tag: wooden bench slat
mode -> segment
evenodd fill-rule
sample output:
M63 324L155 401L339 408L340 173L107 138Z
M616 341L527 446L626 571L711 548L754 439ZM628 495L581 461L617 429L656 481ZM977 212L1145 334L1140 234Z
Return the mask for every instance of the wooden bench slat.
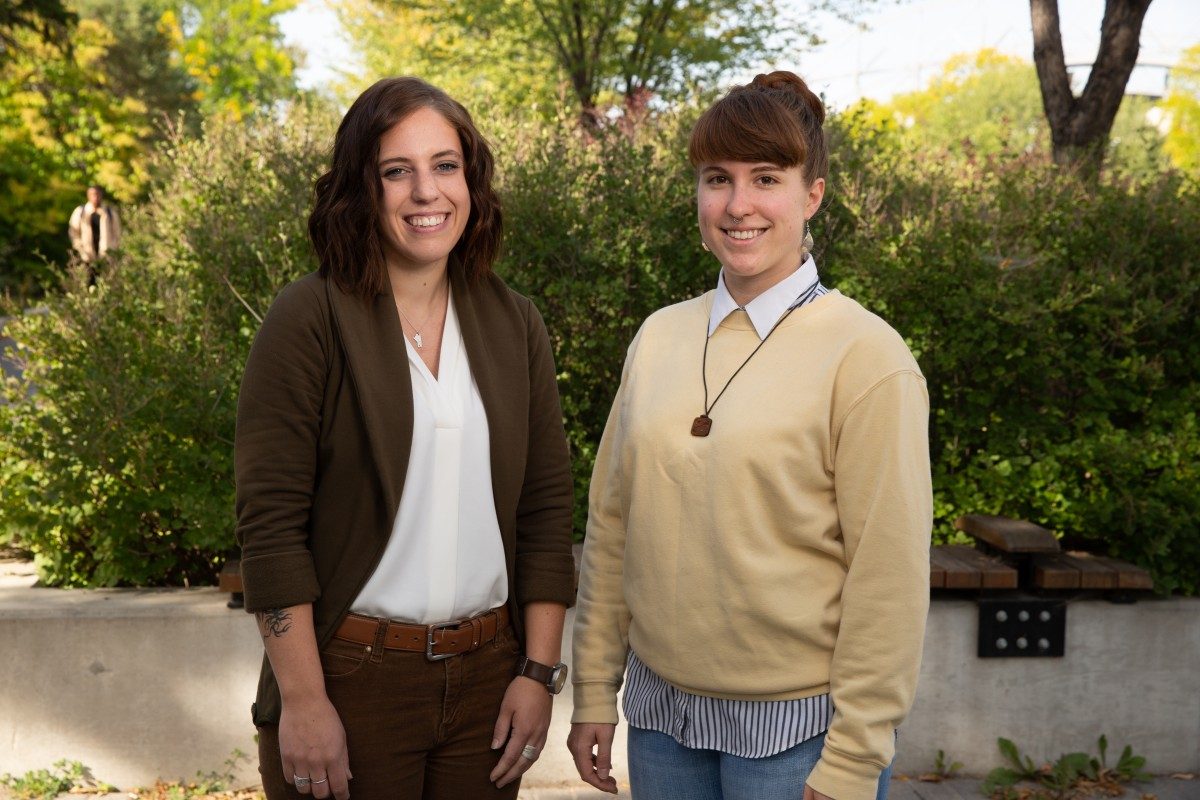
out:
M226 561L219 574L219 582L218 587L220 592L239 593L243 593L243 586L240 571L240 562L236 560Z
M930 580L930 588L944 588L945 582L945 570L936 560L931 549Z
M987 555L976 549L964 547L958 554L968 563L980 570L982 577L982 588L1016 588L1018 584L1018 572L995 557Z
M1081 580L1079 569L1064 555L1056 553L1035 554L1032 558L1034 587L1046 589L1079 589Z
M1051 531L1028 521L990 515L969 514L958 518L955 523L956 528L989 545L1005 553L1050 553L1059 552L1061 548L1057 539Z
M943 571L943 587L949 589L960 589L979 588L981 584L981 577L979 572L962 561L953 551L961 546L944 545L931 548L931 568L934 564Z
M944 572L944 589L991 588L1017 588L1017 571L970 547L962 545L943 545L931 549L931 569L940 567Z
M1131 563L1107 557L1088 554L1092 561L1115 570L1117 574L1117 588L1143 590L1149 590L1153 588L1153 583L1150 573L1146 570Z
M1080 589L1114 589L1119 587L1118 581L1119 573L1115 568L1096 559L1090 554L1083 552L1068 552L1063 556L1069 564L1080 572Z

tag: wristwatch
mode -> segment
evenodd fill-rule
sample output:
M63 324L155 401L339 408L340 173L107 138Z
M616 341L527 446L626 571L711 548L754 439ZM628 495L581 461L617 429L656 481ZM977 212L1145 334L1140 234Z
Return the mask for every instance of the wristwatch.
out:
M569 669L564 663L560 662L551 667L532 660L526 656L518 664L516 675L530 678L544 685L550 694L557 695L565 686Z

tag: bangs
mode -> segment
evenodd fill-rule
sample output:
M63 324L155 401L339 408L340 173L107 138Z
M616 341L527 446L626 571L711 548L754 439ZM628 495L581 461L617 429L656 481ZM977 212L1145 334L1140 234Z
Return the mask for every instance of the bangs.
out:
M770 163L787 169L805 162L807 152L805 135L795 115L765 97L764 92L735 90L705 111L694 127L689 144L688 155L693 168L725 160L753 163Z

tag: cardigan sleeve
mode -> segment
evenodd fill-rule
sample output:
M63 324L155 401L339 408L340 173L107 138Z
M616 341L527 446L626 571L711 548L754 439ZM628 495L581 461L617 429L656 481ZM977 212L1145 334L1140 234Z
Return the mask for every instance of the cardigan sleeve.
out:
M574 604L574 561L571 548L573 489L570 461L549 336L541 315L531 301L524 299L529 373L529 400L528 445L525 473L516 511L516 602L521 605L537 601L557 602L569 606Z
M834 481L847 568L842 595L842 613L830 668L830 689L835 711L820 758L807 782L817 791L839 800L870 800L875 797L878 777L894 756L894 733L913 702L918 679L929 600L929 548L932 519L932 505L928 439L928 398L924 380L914 364L881 377L853 402L836 434Z
M239 395L235 441L237 537L242 549L241 567L246 611L253 612L314 602L321 594L308 544L308 526L317 466L317 445L326 368L327 328L319 298L311 284L303 281L287 286L272 305L256 337L247 362Z

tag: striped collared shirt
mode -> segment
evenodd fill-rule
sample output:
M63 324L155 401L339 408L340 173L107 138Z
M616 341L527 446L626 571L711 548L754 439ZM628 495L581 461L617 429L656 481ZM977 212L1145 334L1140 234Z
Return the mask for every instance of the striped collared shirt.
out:
M694 695L674 687L647 667L631 649L628 659L623 705L625 719L632 726L656 731L671 736L683 746L696 749L711 749L745 758L762 758L782 752L826 731L833 713L833 706L829 693L793 700L771 701L742 701ZM829 292L819 281L814 260L809 256L797 271L754 299L744 308L760 338L764 338L786 313ZM739 307L727 290L722 276L719 280L709 322L709 336L713 334L724 319Z
M629 725L666 734L685 747L696 749L709 749L747 758L763 758L786 750L826 731L833 713L833 706L828 693L792 700L770 701L742 701L696 695L677 689L653 672L630 650L623 699L624 714Z

